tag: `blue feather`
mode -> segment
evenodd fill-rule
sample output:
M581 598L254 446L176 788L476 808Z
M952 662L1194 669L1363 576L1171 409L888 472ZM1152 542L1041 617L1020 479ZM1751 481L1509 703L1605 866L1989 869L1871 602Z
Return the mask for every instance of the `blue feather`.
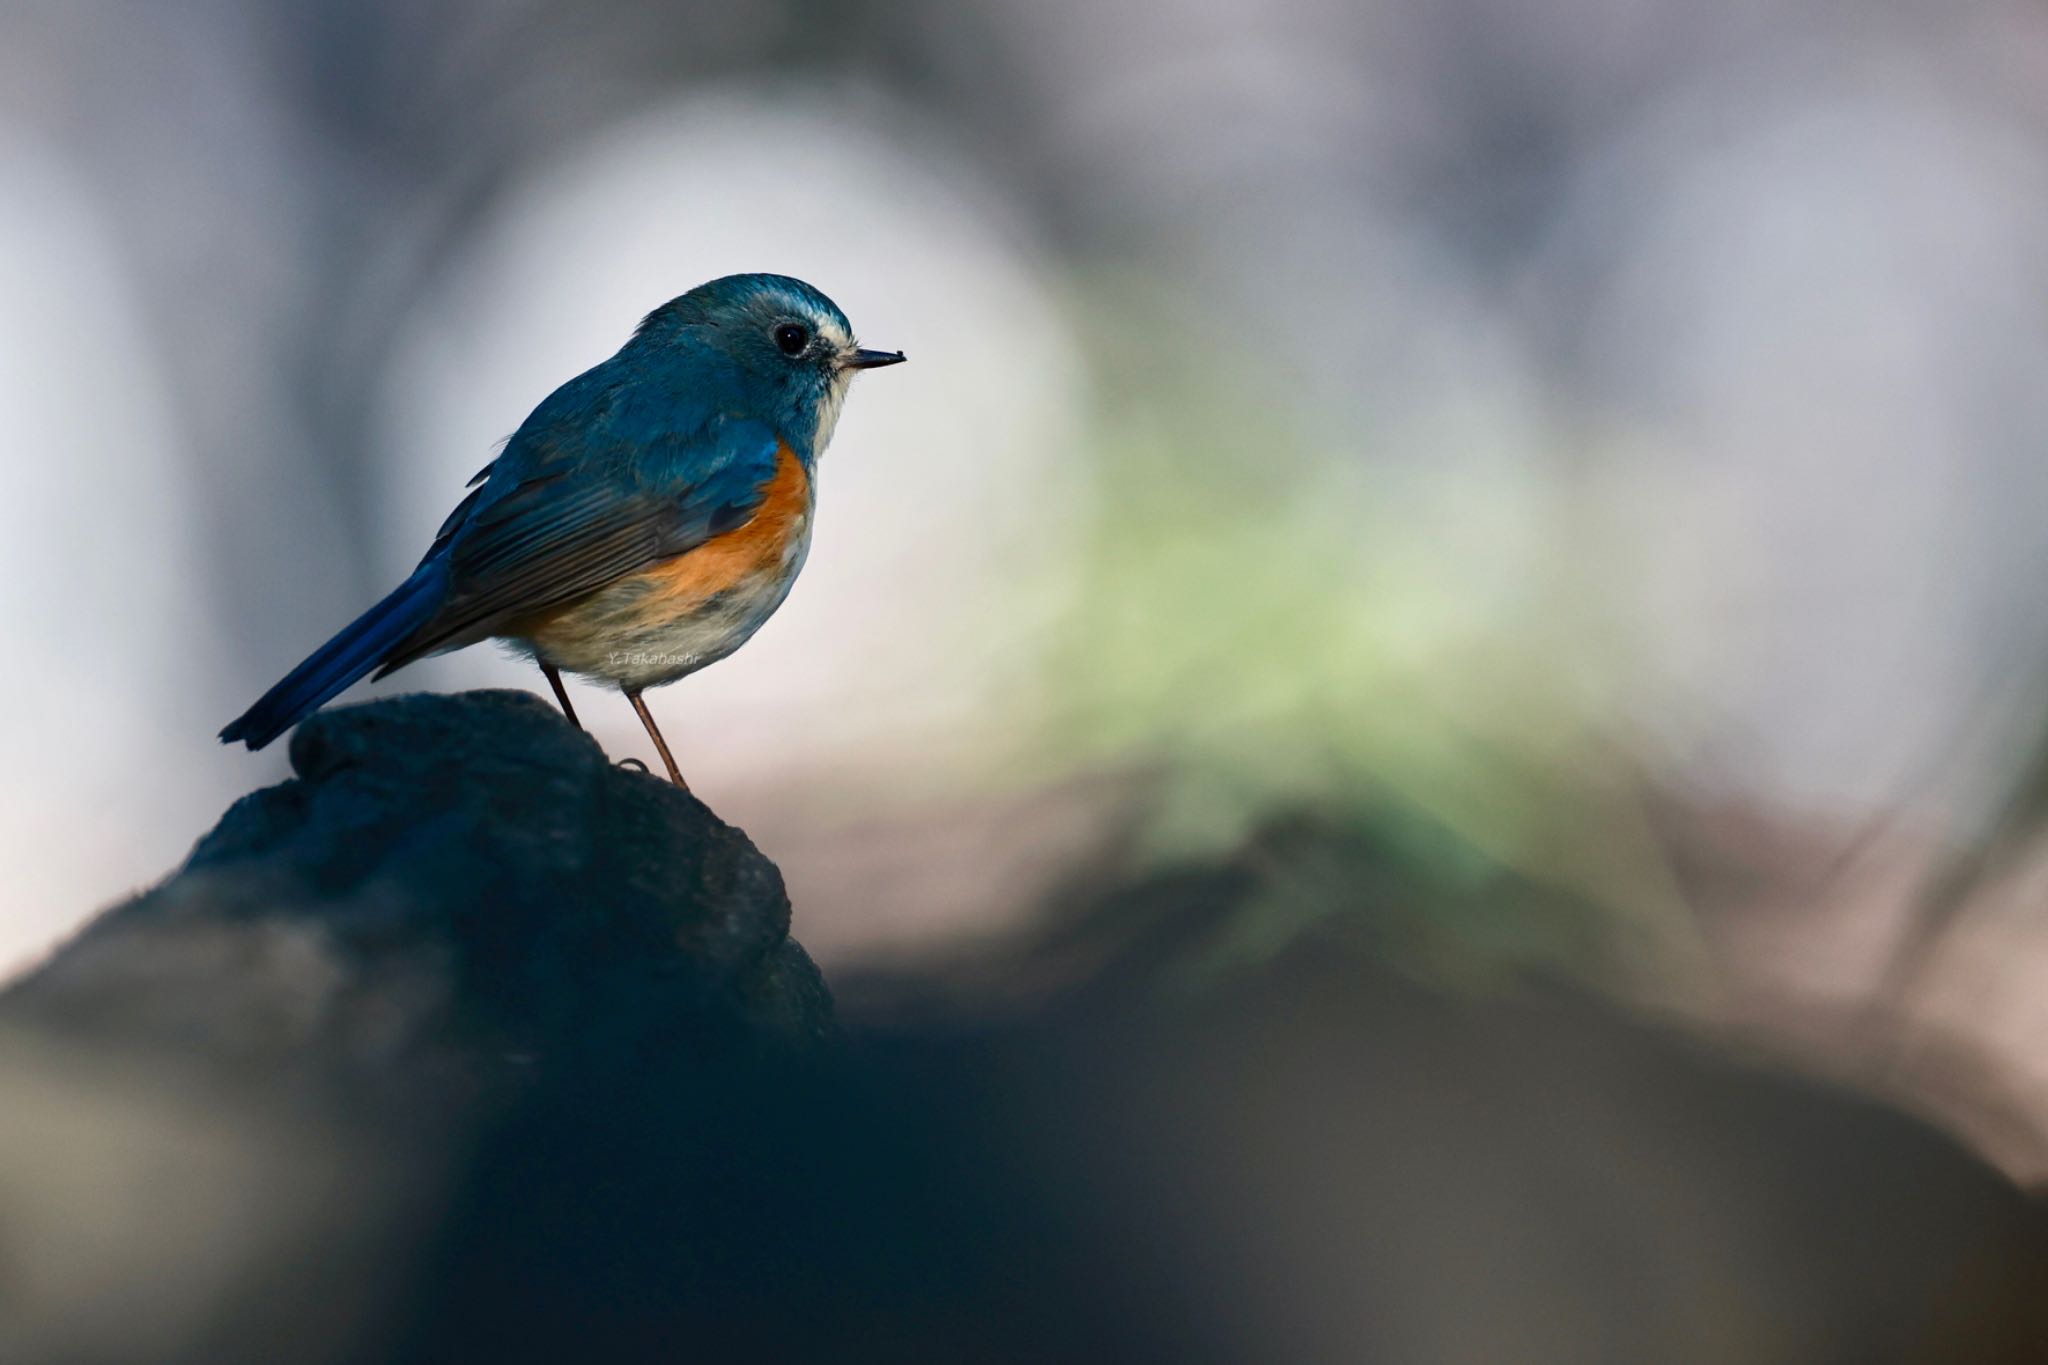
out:
M336 635L281 680L219 734L223 743L244 742L251 751L261 748L376 667L400 643L432 617L446 595L448 580L446 560L436 557L424 563L405 582Z

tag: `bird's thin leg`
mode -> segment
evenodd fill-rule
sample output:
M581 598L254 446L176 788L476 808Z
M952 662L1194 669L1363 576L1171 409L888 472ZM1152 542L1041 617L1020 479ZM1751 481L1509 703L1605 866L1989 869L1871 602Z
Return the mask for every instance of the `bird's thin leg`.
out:
M625 689L624 694L632 705L654 743L673 783L687 793L689 789L682 777L668 747L639 691Z
M548 663L536 661L550 685L561 708L569 722L580 731L582 727L557 669Z

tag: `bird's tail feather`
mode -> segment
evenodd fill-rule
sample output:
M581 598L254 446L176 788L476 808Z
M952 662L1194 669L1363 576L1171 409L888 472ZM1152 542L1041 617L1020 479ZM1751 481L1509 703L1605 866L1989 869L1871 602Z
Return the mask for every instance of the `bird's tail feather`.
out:
M259 749L373 669L404 640L431 618L445 596L446 574L440 563L423 564L407 581L334 636L263 695L248 710L219 733L223 743L243 742L251 750Z

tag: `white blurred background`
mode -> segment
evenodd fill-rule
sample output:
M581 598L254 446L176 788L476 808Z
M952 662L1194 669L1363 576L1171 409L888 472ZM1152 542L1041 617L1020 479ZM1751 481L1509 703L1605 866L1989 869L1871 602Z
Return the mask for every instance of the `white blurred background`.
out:
M706 278L746 268L801 274L912 365L861 382L824 469L816 548L791 603L745 652L653 699L697 789L785 865L803 937L832 967L987 931L1111 842L1168 850L1236 837L1265 811L1391 789L1494 856L1586 886L1669 889L1664 850L1598 795L1624 785L1713 830L1731 810L1774 831L1733 855L1770 871L1785 839L1822 864L1875 822L1913 848L1886 902L1994 819L2029 752L2047 628L2048 14L2035 5L1638 0L967 4L307 3L197 0L123 9L15 0L0 21L0 409L8 414L6 879L0 885L0 964L26 964L89 914L168 871L229 799L287 774L282 745L255 758L212 742L218 725L406 571L470 475L552 386L612 351L646 309ZM1865 990L1899 921L1852 900L1809 944L1818 981L1850 956ZM382 690L540 685L529 669L481 649L407 670ZM614 756L647 755L624 705L583 691L578 704ZM2017 1057L2034 1039L2023 1019L1997 1045Z

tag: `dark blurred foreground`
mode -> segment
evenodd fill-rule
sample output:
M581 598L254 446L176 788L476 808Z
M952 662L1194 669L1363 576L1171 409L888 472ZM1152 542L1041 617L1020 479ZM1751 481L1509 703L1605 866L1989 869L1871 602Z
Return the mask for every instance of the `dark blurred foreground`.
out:
M531 697L406 698L317 717L293 741L297 780L239 803L170 883L111 914L0 1002L0 1361L940 1360L1743 1362L2036 1360L2048 1354L2048 1214L1926 1127L1869 1102L1735 1062L1558 988L1474 1003L1391 974L1353 928L1309 934L1257 966L1202 967L1236 908L1289 895L1301 868L1348 868L1366 898L1372 872L1342 840L1308 827L1279 832L1226 863L1072 892L1060 930L961 971L942 995L904 983L858 983L862 1018L837 1026L820 978L787 934L789 908L774 866L691 798L617 768Z

